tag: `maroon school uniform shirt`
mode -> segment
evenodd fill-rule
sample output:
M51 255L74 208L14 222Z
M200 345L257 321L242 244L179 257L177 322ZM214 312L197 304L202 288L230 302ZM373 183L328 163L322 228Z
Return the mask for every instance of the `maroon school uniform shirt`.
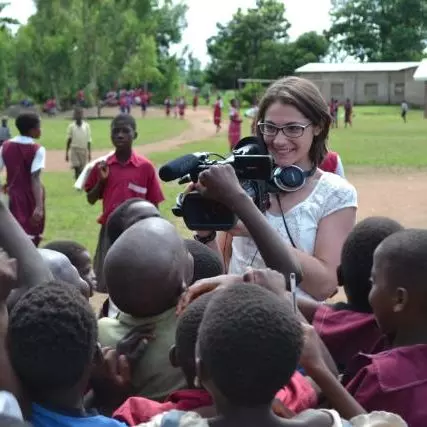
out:
M102 197L103 203L103 212L97 221L101 224L106 224L109 216L117 207L125 201L131 198L142 198L156 205L162 202L164 198L155 168L151 162L143 156L137 155L133 150L131 156L127 162L123 164L118 161L115 154L111 155L106 162L109 168L109 173ZM98 181L98 168L96 165L91 171L85 185L85 191L88 192L93 189Z
M381 337L381 333L373 314L362 313L348 310L335 310L327 305L322 304L316 311L313 322L313 326L322 339L338 367L342 370L346 367L353 357L360 352L370 352L372 348L378 341Z
M343 383L352 378L346 385L347 389L368 413L374 411L385 411L398 414L407 422L409 427L426 427L427 421L427 344L416 345L391 349L372 354L359 354L353 360ZM379 348L384 348L384 344L380 344Z
M180 390L173 393L162 403L140 397L131 397L120 407L114 413L112 417L131 426L135 426L147 422L157 415L171 410L192 411L205 407L209 407L214 404L212 398L208 392L202 389L190 389L186 390ZM280 400L286 407L295 413L298 413L317 406L317 396L315 391L307 379L304 378L299 372L295 372L288 385L280 390L276 395L276 399Z
M36 205L32 189L32 174L45 168L45 148L34 142L33 138L19 136L5 142L0 149L0 171L5 167L7 175L6 189L9 199L9 209L17 221L26 233L33 241L37 245L40 241L44 230L45 222L44 215L41 222L35 225L31 220ZM44 198L44 191L42 186L43 194Z

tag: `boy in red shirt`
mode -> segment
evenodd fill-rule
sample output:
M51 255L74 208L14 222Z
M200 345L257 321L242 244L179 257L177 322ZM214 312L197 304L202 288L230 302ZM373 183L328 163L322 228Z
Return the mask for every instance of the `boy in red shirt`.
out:
M44 230L45 222L44 189L40 179L41 172L45 165L45 148L33 141L41 136L39 115L32 113L23 113L18 116L15 123L20 135L8 141L5 141L0 149L0 172L5 166L7 174L6 190L9 197L9 207L12 214L37 247L40 242Z
M90 204L95 204L98 199L103 199L103 211L98 221L101 225L99 238L94 260L94 267L97 277L98 291L102 292L106 291L102 272L104 259L108 245L105 225L111 213L122 203L128 199L137 197L146 199L157 207L164 199L156 171L152 163L146 158L135 153L132 148L133 141L137 138L136 123L133 117L125 114L120 114L111 122L111 138L116 152L93 168L85 184L85 190L87 194L87 199Z

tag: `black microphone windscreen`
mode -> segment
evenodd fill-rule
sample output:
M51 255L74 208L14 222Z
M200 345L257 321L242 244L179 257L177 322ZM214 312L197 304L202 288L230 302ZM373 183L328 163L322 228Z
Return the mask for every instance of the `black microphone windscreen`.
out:
M165 182L173 181L186 175L194 170L198 166L200 161L199 157L193 154L187 154L187 155L180 157L169 162L160 168L159 173L160 179Z

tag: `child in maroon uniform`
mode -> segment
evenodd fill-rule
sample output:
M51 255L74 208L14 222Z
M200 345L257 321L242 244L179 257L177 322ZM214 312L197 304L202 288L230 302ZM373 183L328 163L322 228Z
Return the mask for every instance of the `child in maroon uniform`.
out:
M375 251L372 272L372 289L368 298L379 326L392 345L387 348L379 348L379 352L367 355L361 354L354 360L348 376L351 380L347 385L347 389L368 412L374 410L391 411L398 414L412 427L425 427L427 418L427 408L426 404L427 392L427 272L426 256L427 252L427 230L404 230L387 237Z
M395 221L385 217L370 217L358 223L349 235L343 246L341 254L341 262L337 272L339 285L343 287L347 297L347 303L338 303L332 306L303 299L298 301L301 311L312 324L330 352L340 371L344 371L354 356L361 352L370 351L373 346L381 337L381 333L376 323L368 298L371 288L370 278L374 251L385 238L403 229L401 225Z
M105 292L105 286L102 272L105 253L108 246L105 225L111 213L125 200L136 197L143 198L157 206L164 198L154 166L148 159L135 153L132 149L133 140L137 138L136 123L132 116L120 114L113 121L111 125L111 138L116 150L105 162L101 162L93 168L85 184L88 202L93 205L99 199L103 199L103 212L98 221L101 225L101 229L97 248L94 260L94 267L97 278L98 290Z
M220 95L219 97L218 95L217 100L214 105L214 123L216 127L216 131L217 133L219 132L221 128L221 124L222 110L223 105Z
M21 135L3 143L0 149L0 170L6 167L7 177L6 190L9 197L9 208L18 222L37 247L40 242L44 230L45 222L44 190L40 178L41 172L45 165L45 149L33 140L40 138L40 118L34 113L23 113L18 116L15 123Z

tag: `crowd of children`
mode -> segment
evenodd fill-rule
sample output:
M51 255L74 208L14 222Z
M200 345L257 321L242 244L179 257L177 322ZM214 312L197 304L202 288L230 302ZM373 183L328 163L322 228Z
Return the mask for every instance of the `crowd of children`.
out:
M129 114L120 114L111 122L111 140L115 151L96 163L82 180L89 204L102 200L101 226L94 264L87 249L75 241L53 241L38 249L44 225L44 191L39 177L45 161L45 149L34 141L40 137L40 119L34 113L24 113L15 121L21 136L6 140L0 148L0 167L8 169L6 187L10 200L10 210L0 200L0 421L0 425L24 425L24 419L36 427L139 426L202 427L358 426L423 427L427 421L427 411L423 401L427 388L427 278L427 230L406 229L391 218L371 217L358 223L345 240L334 282L344 289L346 301L330 304L296 296L289 279L292 272L299 281L303 270L295 255L240 186L232 166L215 166L202 173L196 186L205 195L230 207L251 235L267 268L249 269L241 274L227 274L222 257L207 246L209 239L184 240L173 224L163 218L158 208L164 198L154 165L131 148L138 135L135 119ZM229 141L232 148L239 140L241 121L236 100L231 100ZM340 174L338 153L328 152L320 168ZM106 294L100 313L95 313L88 300L95 291ZM222 103L219 96L213 110L216 127L220 127ZM172 100L165 100L166 115L171 113ZM90 134L81 140L83 146L90 142ZM78 129L71 127L69 133L71 140ZM81 123L80 110L76 110L76 122Z

